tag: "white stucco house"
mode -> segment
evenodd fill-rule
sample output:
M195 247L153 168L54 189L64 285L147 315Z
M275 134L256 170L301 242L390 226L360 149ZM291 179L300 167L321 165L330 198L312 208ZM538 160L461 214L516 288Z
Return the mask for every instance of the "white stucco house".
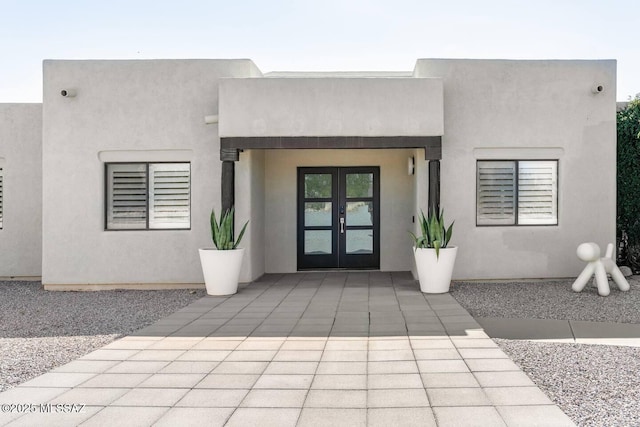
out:
M409 231L414 229L418 211L441 206L448 221L456 219L452 243L459 246L454 279L508 279L575 276L584 267L574 254L578 244L589 240L604 245L615 240L616 206L616 62L612 60L500 60L418 59L413 71L386 73L262 73L250 59L232 60L45 60L43 104L0 104L0 276L41 276L46 289L156 288L200 285L203 281L197 248L210 246L209 214L213 206L218 212L235 204L237 223L251 220L242 245L247 249L240 281L247 282L266 274L326 269L414 270Z

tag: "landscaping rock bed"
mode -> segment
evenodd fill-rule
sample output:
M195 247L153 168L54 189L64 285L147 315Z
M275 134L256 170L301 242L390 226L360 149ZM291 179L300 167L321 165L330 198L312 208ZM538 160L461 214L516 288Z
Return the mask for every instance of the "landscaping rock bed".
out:
M513 282L454 282L451 288L452 295L475 317L493 317L547 319L627 323L640 324L640 276L633 276L628 279L631 289L627 292L620 292L614 283L610 281L611 293L606 297L599 296L593 283L588 284L581 293L571 291L572 280L565 280Z
M46 292L38 282L1 281L0 286L0 392L73 360L125 335L148 325L172 313L205 295L204 290L179 290L145 291L124 290L91 292Z
M523 370L578 426L623 426L640 425L640 348L602 345L551 343L517 340L493 339ZM599 296L595 287L589 286L581 294L571 291L571 281L532 281L524 283L455 283L452 287L452 295L473 315L479 317L528 318L566 320L600 321L624 323L640 323L640 281L637 275L628 279L632 290L622 293L612 284L612 293L607 297Z

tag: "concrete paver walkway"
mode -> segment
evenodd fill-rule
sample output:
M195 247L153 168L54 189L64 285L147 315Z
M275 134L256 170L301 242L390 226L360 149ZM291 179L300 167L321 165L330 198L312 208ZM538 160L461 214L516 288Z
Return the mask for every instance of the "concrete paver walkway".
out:
M574 425L491 340L473 318L449 295L423 295L409 273L355 272L268 275L241 288L239 294L229 297L206 297L148 327L1 394L1 425L166 426L184 425L269 426L411 426L521 426L532 425L559 426Z

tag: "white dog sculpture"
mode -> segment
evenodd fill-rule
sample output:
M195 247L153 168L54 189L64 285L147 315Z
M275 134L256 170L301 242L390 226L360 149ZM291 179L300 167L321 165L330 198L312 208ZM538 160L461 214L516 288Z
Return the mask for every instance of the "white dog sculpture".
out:
M610 274L613 280L621 291L628 291L631 287L613 260L613 244L608 244L605 257L600 258L600 247L595 243L592 242L580 244L577 249L577 255L582 261L589 262L572 285L572 290L576 292L582 291L594 273L595 273L596 282L599 295L604 296L609 295L610 291L607 274Z

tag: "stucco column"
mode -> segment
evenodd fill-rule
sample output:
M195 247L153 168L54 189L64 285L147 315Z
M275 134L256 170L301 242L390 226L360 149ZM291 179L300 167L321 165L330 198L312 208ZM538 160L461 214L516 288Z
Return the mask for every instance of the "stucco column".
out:
M428 164L429 174L428 206L429 212L433 212L437 214L440 212L440 160L429 160Z

